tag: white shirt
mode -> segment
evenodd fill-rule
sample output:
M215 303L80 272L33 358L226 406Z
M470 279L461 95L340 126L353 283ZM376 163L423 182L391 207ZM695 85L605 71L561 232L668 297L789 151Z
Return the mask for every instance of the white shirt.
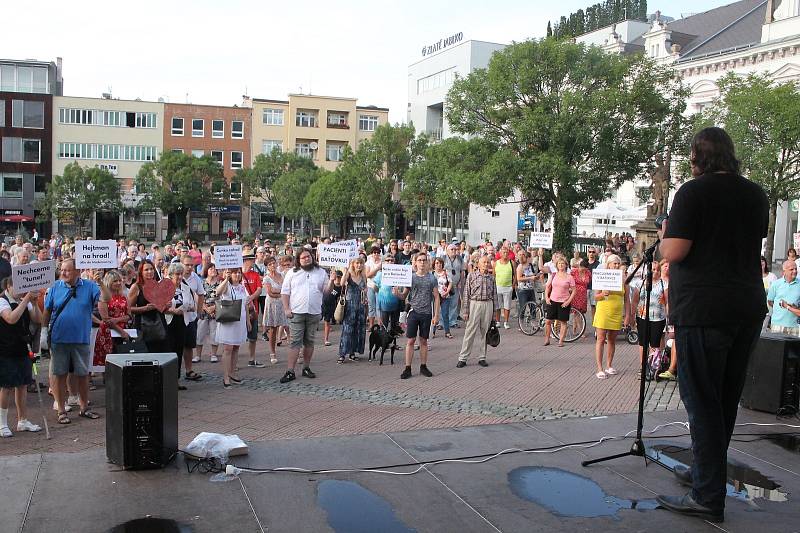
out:
M364 272L365 276L367 269L373 269L378 263L374 261L372 255L366 259ZM374 279L374 275L372 278L367 278L367 286L372 289L375 289L376 287ZM381 262L382 265L382 259Z
M4 298L0 298L0 313L1 313L7 310L11 310L11 306L9 302ZM31 314L33 311L33 302L28 302L26 307ZM14 300L13 303L20 303Z
M201 278L193 271L189 279L185 278L183 280L191 289L194 293L195 297L199 295L205 296L205 290ZM197 300L195 299L191 306L192 311L184 311L184 318L187 325L194 321L198 317L196 309Z
M285 273L281 294L289 296L290 309L292 313L301 314L321 314L324 287L328 281L328 277L323 269L318 268L308 271L301 269L296 271L292 268Z

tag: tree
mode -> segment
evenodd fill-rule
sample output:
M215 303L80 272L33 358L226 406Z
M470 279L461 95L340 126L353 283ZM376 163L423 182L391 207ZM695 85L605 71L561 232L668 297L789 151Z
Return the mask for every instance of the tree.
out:
M243 186L248 188L252 197L260 196L269 204L276 213L273 189L274 183L283 175L298 169L312 170L316 168L315 164L310 158L300 156L293 152L282 152L279 148L275 148L271 153L258 155L255 159L251 168L242 170L241 175Z
M723 124L735 144L737 156L740 160L742 173L764 188L770 205L768 230L765 253L768 263L772 264L776 216L779 203L797 198L800 194L800 92L795 82L775 83L765 75L752 74L745 77L738 77L731 72L719 81L721 95L706 117L707 121Z
M598 48L552 39L516 43L494 54L487 68L475 70L465 78L456 80L447 96L447 120L454 130L463 134L480 136L498 147L491 160L491 169L481 177L491 183L492 198L484 201L495 203L512 195L515 189L521 192L524 207L532 208L543 216L553 216L555 248L566 250L572 249L572 220L579 212L608 197L611 191L625 181L641 177L658 141L663 122L674 110L672 90L678 84L674 73L641 55L629 56L606 54Z
M333 172L321 170L319 178L311 184L303 201L304 209L315 223L322 224L328 224L338 222L345 219L358 209L353 192L355 184L348 174L338 170Z
M103 211L118 213L123 209L118 181L108 170L92 167L84 167L75 162L67 165L62 175L56 175L47 186L45 197L39 202L37 207L40 211L39 221L48 221L66 215L72 217L78 226L78 234L80 235L94 212Z
M276 215L297 219L302 219L309 214L304 204L306 196L311 186L319 176L319 168L298 168L284 173L273 183L272 194Z
M188 234L189 228L189 211L194 210L205 210L214 197L214 191L218 191L221 196L226 188L223 170L217 161L210 156L196 157L177 152L164 151L157 161L145 163L140 169L135 181L137 192L143 196L139 203L142 209L151 210L157 208L170 216L170 230L183 226Z
M553 32L551 23L549 20L547 26L546 35L547 37L551 37L553 36Z

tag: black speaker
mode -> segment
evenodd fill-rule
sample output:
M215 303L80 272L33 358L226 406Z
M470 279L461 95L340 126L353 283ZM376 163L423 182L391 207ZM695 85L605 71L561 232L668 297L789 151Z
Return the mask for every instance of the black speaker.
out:
M740 402L741 406L755 410L776 413L781 409L791 408L798 409L800 378L800 338L772 333L763 333L750 357L745 384Z
M126 469L164 468L174 456L178 447L178 403L177 399L178 363L176 353L145 354L131 353L127 354L111 354L107 356L105 371L106 403L106 451L109 461Z

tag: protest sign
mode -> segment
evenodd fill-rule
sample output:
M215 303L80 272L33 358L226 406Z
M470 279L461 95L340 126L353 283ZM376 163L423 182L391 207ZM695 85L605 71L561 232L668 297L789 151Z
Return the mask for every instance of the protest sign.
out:
M344 269L348 267L351 256L351 248L346 246L342 246L337 243L333 244L319 244L317 248L319 255L319 265L321 266L334 267Z
M553 234L550 232L531 232L530 237L530 246L535 248L539 248L552 249L553 245Z
M412 283L412 278L413 274L411 265L404 265L383 263L382 268L382 273L381 284L388 286L410 287Z
M358 244L356 239L349 239L351 240L338 241L333 244L337 246L348 248L348 259L352 260L358 256Z
M795 250L796 250L800 249L800 232L796 233L793 233L793 243Z
M214 264L218 270L240 268L243 266L242 251L242 245L225 245L223 246L216 246L214 250Z
M75 242L75 249L74 256L77 269L97 269L118 268L117 243L113 240L80 240Z
M599 291L605 290L610 291L623 291L623 279L624 271L617 269L609 269L597 268L592 271L592 290Z
M12 282L15 294L22 294L31 291L46 289L54 284L56 277L57 269L55 259L49 261L39 262L22 265L16 265L12 267Z

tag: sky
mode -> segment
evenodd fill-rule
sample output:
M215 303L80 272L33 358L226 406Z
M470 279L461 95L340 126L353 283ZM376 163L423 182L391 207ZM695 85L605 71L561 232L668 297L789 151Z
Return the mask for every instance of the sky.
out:
M152 100L163 98L168 102L240 106L244 94L260 98L285 99L290 92L358 98L358 104L390 108L390 122L406 121L408 65L420 59L422 46L462 31L465 40L473 39L506 44L544 36L548 22L598 1L486 0L435 1L425 0L254 1L236 0L140 0L133 2L82 0L75 2L32 0L6 0L2 9L5 21L0 37L0 58L52 60L63 57L64 95L97 97L110 90L115 98ZM648 8L676 18L731 3L725 0L650 0Z

